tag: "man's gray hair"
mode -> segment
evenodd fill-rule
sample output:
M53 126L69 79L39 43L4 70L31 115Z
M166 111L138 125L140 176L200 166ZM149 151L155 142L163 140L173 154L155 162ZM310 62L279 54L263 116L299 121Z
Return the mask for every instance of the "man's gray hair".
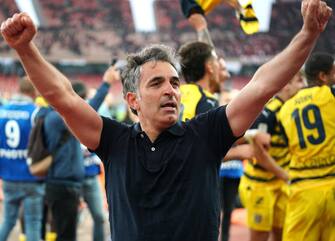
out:
M177 61L176 57L175 50L167 46L159 44L151 45L143 49L139 52L134 54L130 54L127 58L127 65L122 72L121 76L123 88L123 93L125 97L128 92L132 92L136 93L139 86L140 72L141 66L146 63L152 61L161 61L169 63L177 70Z

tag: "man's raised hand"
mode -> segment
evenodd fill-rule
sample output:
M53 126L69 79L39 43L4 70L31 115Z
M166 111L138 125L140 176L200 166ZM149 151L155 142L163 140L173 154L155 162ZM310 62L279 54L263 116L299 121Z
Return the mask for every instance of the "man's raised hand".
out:
M31 41L37 32L36 27L33 22L29 15L26 13L17 13L19 14L15 14L10 18L1 23L1 33L3 37L7 43L10 47L17 50L24 49Z
M303 0L302 3L301 8L301 12L303 17L304 23L303 29L311 33L318 34L324 31L332 13L332 9L323 1L319 0Z
M121 82L121 80L120 71L115 68L115 66L110 66L105 72L103 76L103 81L104 81L112 85Z

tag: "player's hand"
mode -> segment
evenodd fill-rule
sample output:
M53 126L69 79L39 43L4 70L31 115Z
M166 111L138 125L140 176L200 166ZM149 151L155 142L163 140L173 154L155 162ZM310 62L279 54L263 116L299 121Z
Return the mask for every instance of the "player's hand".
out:
M264 147L266 150L269 149L271 141L271 135L267 133L263 132L259 132L254 136L253 140L255 140L253 141Z
M301 7L301 11L303 18L304 22L303 29L308 32L311 33L317 34L323 32L326 27L332 13L332 9L323 1L319 0L303 0L302 3Z
M112 85L113 84L115 84L121 81L120 71L115 69L115 67L114 66L110 66L105 72L103 76L103 81L104 81Z
M287 183L289 182L289 176L288 172L281 168L279 172L277 173L276 174L277 178L281 179L282 180Z
M18 49L26 47L32 40L36 33L37 32L36 27L33 22L29 15L26 13L18 13L20 14L15 14L10 18L1 23L1 33L3 37L9 46L14 49L18 50Z
M189 16L188 20L192 27L197 31L201 31L207 28L207 22L205 18L202 14L196 13L194 13Z
M253 146L249 144L240 144L242 145L238 145L234 147L238 151L239 155L239 159L241 160L250 159L254 157L254 155L255 155Z

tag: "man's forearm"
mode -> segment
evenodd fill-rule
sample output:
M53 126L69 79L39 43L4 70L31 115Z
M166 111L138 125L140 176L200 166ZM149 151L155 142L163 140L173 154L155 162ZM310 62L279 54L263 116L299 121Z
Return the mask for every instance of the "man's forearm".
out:
M292 40L288 47L270 61L262 66L256 73L253 79L260 86L266 87L263 93L268 96L264 99L266 99L272 96L282 88L286 85L286 84L300 69L304 63L308 56L312 50L317 40L319 33L313 33L301 30Z
M34 43L31 42L26 48L22 49L16 49L26 73L29 77L29 78L40 93L53 107L57 109L65 99L68 94L72 92L71 84L65 76L61 73L53 66L44 59L37 48Z
M227 107L227 115L233 132L235 136L242 135L250 126L257 117L269 99L287 84L300 69L306 59L313 48L319 34L308 33L304 31L300 31L295 37L287 48L267 63L261 66L252 79L241 91L238 96L229 103Z
M214 44L213 43L208 29L207 22L204 15L199 13L193 13L195 14L191 14L188 19L192 27L196 30L198 39L198 41L204 42L210 45L214 48Z
M236 160L241 160L240 156L240 152L239 151L236 147L232 147L227 153L224 158L223 161Z
M263 158L257 159L259 165L266 169L268 171L273 173L276 177L285 181L288 181L289 178L287 173L284 169L279 166L271 156L267 154L268 155L264 155Z
M227 115L233 134L236 136L243 134L250 126L266 103L272 96L286 85L300 69L313 48L320 34L325 28L332 13L332 9L323 1L317 0L304 0L302 3L301 12L304 22L302 29L292 40L288 47L267 63L262 66L255 74L253 78L227 106Z
M247 144L240 144L242 145L237 145L231 148L230 149L225 156L223 160L223 161L236 160L240 160L249 159L253 157L253 150L251 145Z
M265 149L261 144L253 142L253 144L252 144L255 150L255 155L257 160L257 164L258 164L268 171L273 173L276 177L285 181L288 181L288 176L287 172L276 163L276 162Z
M209 32L207 27L201 30L197 31L198 40L202 42L204 42L208 44L214 48L215 48Z

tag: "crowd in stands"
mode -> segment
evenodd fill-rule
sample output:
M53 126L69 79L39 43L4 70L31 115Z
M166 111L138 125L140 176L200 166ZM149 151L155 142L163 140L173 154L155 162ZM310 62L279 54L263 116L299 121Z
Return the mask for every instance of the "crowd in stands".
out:
M69 58L83 58L93 61L99 61L108 60L111 55L121 57L127 52L137 51L144 43L163 43L176 47L192 39L196 39L195 34L182 14L179 5L179 0L156 0L155 5L155 11L158 31L153 33L137 33L134 28L129 1L107 0L82 1L78 0L44 0L39 2L42 11L43 19L36 42L44 54L52 59ZM300 11L300 1L279 1L273 5L270 31L266 33L259 33L251 36L245 35L239 27L239 23L232 8L223 4L210 13L208 21L212 36L219 53L229 58L236 58L256 56L261 57L272 56L284 47L301 26ZM334 38L329 37L334 33L334 21L330 21L328 29L321 39L317 48L334 53ZM18 10L13 0L4 0L0 8L0 21L11 15ZM11 50L0 41L0 54L7 54Z
M60 59L83 58L89 61L98 62L109 62L111 56L118 57L123 57L125 53L137 51L145 43L163 43L177 48L182 44L196 38L196 34L182 14L179 5L179 0L156 0L154 7L156 16L158 32L149 33L140 33L135 31L133 23L129 1L109 0L82 1L78 0L44 0L38 2L42 10L43 19L37 37L35 41L45 55L50 59L56 61ZM210 13L207 19L215 46L219 55L247 62L251 60L263 59L272 56L285 47L290 39L299 29L301 25L300 10L300 1L278 1L273 5L270 32L251 35L245 35L240 28L234 10L230 7L223 4ZM335 21L330 21L326 31L322 35L316 48L317 50L335 53L335 39L333 38L335 29ZM14 0L3 0L0 9L0 21L19 11ZM13 54L4 41L0 41L0 55L5 57ZM238 89L248 81L249 77L232 76ZM8 85L6 81L1 81L0 75L0 87L10 93L15 85ZM97 87L92 81L87 81L88 86ZM4 74L8 77L6 73L0 70Z

